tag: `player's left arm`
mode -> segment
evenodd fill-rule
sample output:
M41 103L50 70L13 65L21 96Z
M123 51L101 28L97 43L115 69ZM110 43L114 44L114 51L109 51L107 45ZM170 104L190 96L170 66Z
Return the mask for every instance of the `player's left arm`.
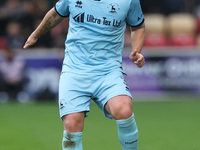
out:
M139 28L135 28L131 27L131 38L132 50L129 56L132 62L137 65L137 67L141 68L142 67L143 67L145 63L145 59L144 57L141 53L142 50L145 37L145 24L144 24Z

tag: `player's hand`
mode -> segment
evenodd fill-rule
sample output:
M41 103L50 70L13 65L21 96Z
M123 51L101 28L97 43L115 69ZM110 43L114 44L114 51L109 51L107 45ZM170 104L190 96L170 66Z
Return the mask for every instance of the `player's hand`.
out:
M142 67L143 67L145 63L145 59L143 55L135 51L132 51L129 56L129 57L133 63L137 65L137 67L141 68Z
M23 47L25 49L33 45L37 42L38 39L33 36L33 35L34 34L30 35L25 44Z

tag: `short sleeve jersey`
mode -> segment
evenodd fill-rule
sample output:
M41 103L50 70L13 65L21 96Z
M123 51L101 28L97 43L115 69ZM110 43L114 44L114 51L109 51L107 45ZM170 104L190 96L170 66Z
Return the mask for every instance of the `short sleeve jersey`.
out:
M133 27L137 28L142 26L144 22L144 17L141 8L139 0L61 0L56 3L55 8L56 11L60 16L67 17L69 16L69 27L67 37L65 44L65 57L63 63L63 71L79 73L80 74L86 74L90 73L95 74L102 74L107 73L114 70L122 70L122 53L124 45L124 32L126 28L126 23Z

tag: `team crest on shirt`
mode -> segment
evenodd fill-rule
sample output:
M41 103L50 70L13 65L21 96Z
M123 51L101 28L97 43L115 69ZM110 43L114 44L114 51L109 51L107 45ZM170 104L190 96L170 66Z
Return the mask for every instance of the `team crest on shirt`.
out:
M112 14L116 13L118 13L116 12L120 9L118 4L116 3L113 3L109 4L108 8L110 13L114 13Z

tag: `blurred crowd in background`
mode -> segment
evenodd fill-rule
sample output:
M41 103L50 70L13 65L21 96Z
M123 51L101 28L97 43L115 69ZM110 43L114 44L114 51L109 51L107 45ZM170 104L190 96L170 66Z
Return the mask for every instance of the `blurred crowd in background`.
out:
M48 10L54 6L57 1L55 0L5 0L0 2L0 49L4 49L8 44L10 48L21 49L23 45L27 38L38 25ZM186 18L182 17L186 25L186 27L182 30L191 30L189 34L195 34L195 37L191 37L187 40L190 40L188 44L192 45L192 46L197 44L196 40L197 36L197 29L199 21L200 15L200 1L198 0L141 0L141 4L143 11L146 16L147 24L147 32L152 31L157 34L163 34L161 35L147 37L147 43L145 43L145 46L163 46L170 45L168 41L164 37L166 32L169 33L166 29L166 24L163 22L166 21L170 15L178 13L184 15L186 13L191 15ZM38 48L57 48L64 47L64 42L66 38L67 31L68 25L68 17L62 23L52 30L41 37L37 44L33 47ZM129 30L127 29L125 42L125 46L130 46ZM180 27L175 27L177 22L181 22L180 25L184 26L181 21L177 21L172 25L175 29ZM157 39L162 39L162 41L154 41ZM187 23L187 19L191 23ZM148 14L153 14L151 16ZM180 18L178 15L178 19Z
M22 48L22 47L24 43L27 38L38 25L41 21L49 9L55 5L56 1L54 0L5 0L0 2L0 49L4 49L8 44L10 48L18 49ZM55 47L60 47L62 44L62 48L64 44L63 42L66 37L67 25L67 21L63 21L63 23L61 24L54 30L45 34L38 42L34 47L46 48Z

